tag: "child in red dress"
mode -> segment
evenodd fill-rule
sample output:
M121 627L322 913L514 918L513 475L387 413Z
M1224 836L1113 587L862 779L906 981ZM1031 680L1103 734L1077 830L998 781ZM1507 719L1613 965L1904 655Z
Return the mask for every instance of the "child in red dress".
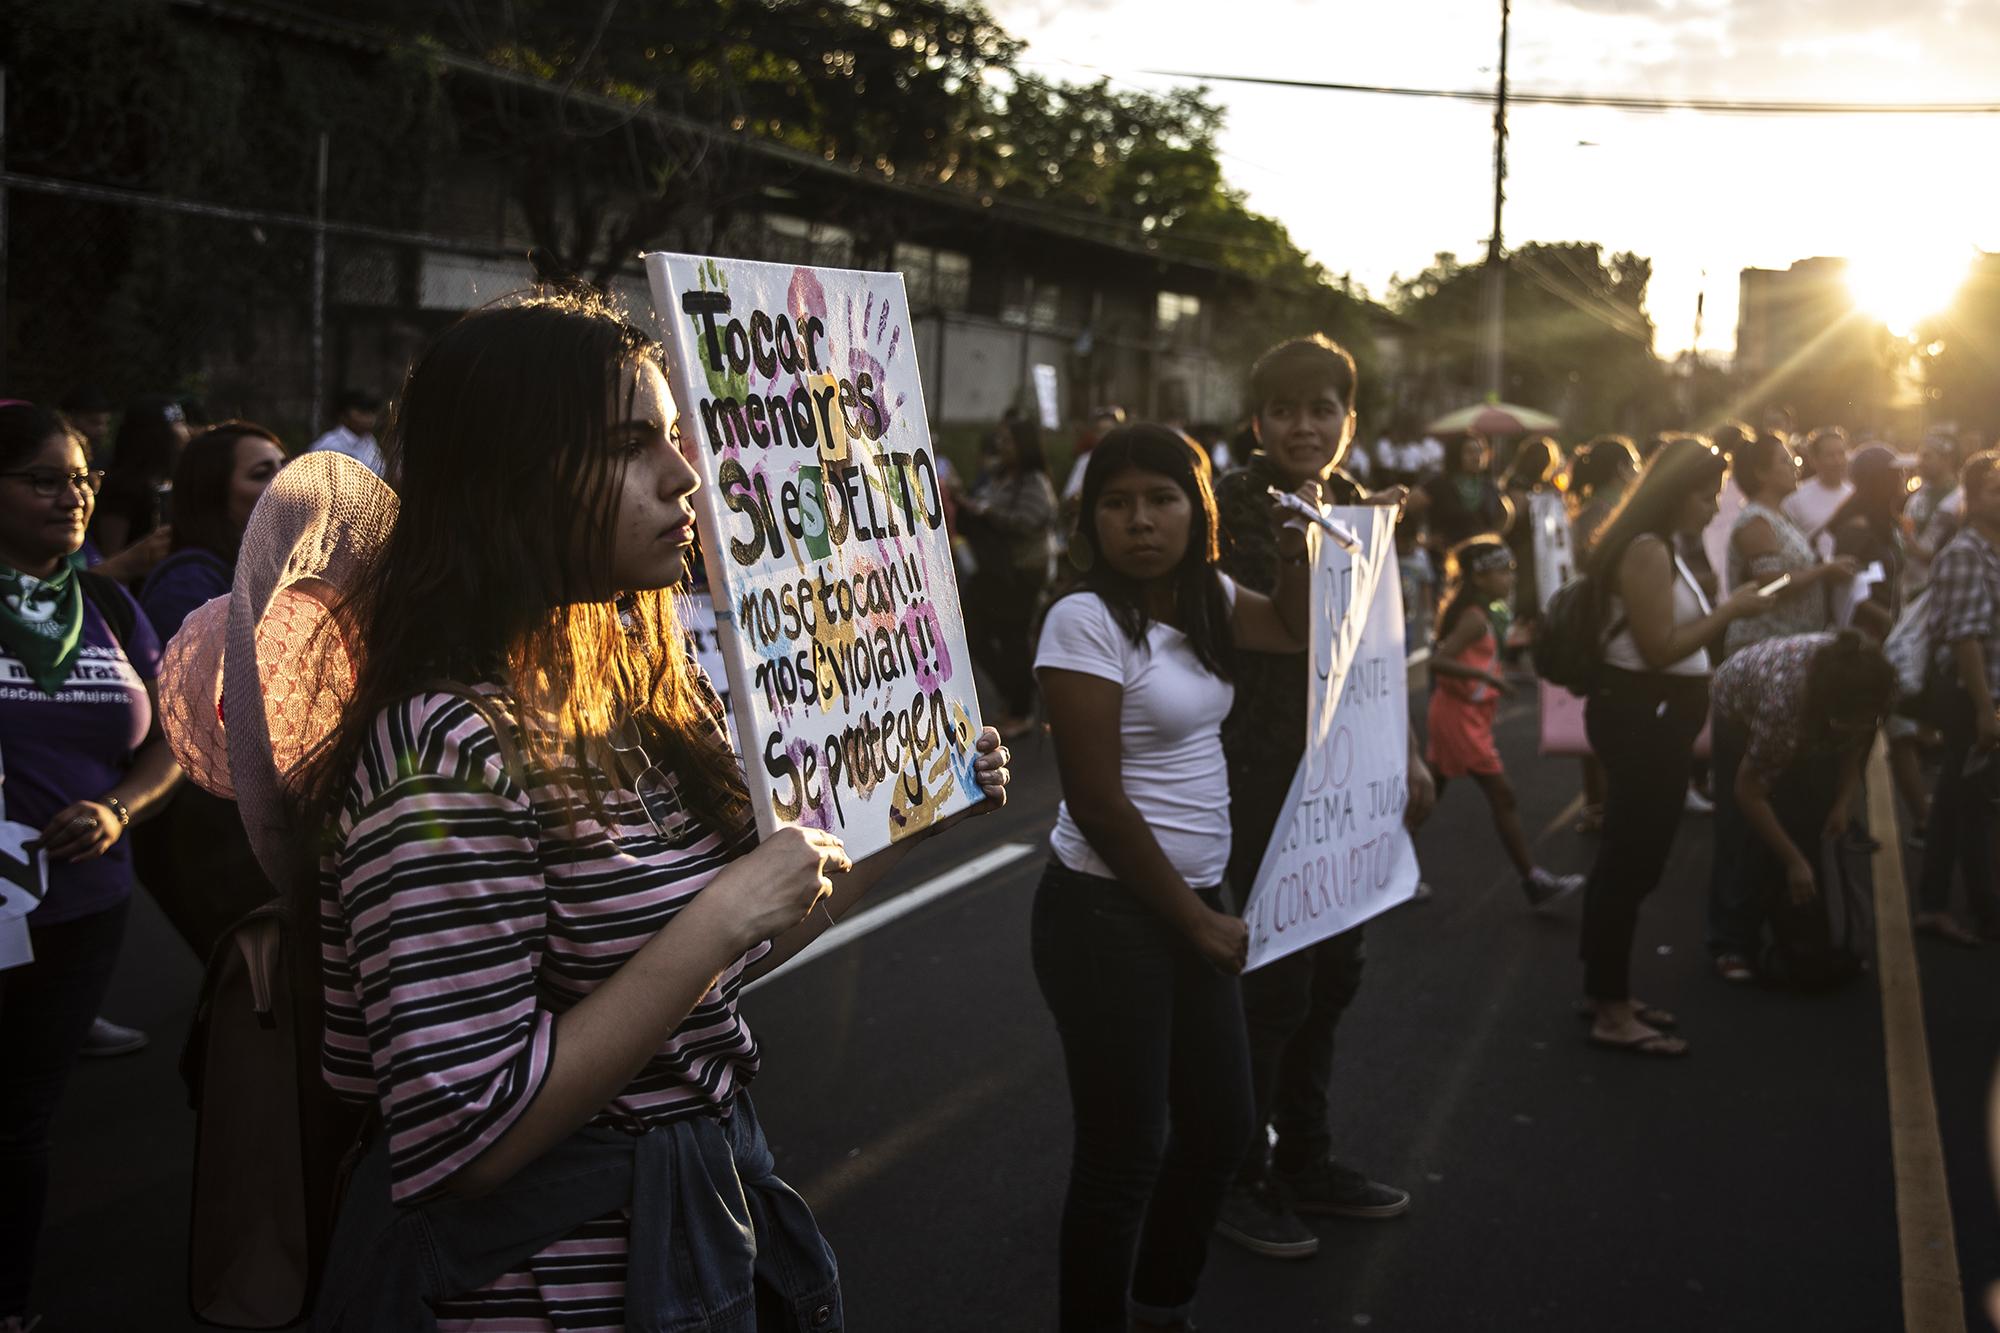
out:
M1514 557L1499 536L1483 535L1467 539L1448 552L1446 597L1431 661L1434 686L1429 702L1427 761L1436 779L1440 799L1450 778L1471 776L1489 802L1494 825L1507 854L1522 877L1522 888L1531 906L1539 910L1583 886L1584 875L1556 875L1536 865L1519 820L1515 794L1494 743L1493 726L1500 700L1513 692L1498 662L1498 644L1505 634L1516 576Z

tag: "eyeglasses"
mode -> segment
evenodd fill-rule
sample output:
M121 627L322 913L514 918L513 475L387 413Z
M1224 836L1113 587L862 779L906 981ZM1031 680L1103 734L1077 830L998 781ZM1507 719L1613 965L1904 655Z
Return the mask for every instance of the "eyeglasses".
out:
M47 499L56 497L68 487L93 496L99 492L105 477L104 471L96 470L68 473L48 468L33 468L0 472L0 477L13 477L26 479L36 496Z
M642 767L633 782L633 789L650 823L661 838L672 839L683 833L692 819L682 806L677 786L651 759L637 739L628 739L627 729L621 726L619 733L607 739L610 748L621 757L636 754Z

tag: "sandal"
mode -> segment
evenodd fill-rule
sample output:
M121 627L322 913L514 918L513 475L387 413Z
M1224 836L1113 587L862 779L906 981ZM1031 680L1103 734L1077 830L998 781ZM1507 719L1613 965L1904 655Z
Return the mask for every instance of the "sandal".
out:
M1659 1032L1650 1032L1633 1038L1619 1039L1602 1037L1593 1031L1589 1037L1590 1044L1601 1048L1635 1055L1659 1058L1685 1058L1690 1052L1689 1044L1682 1038Z
M1577 819L1574 828L1576 833L1586 835L1600 833L1603 826L1603 810L1601 805L1584 805Z
M1656 1029L1675 1029L1678 1025L1677 1017L1671 1012L1649 1006L1641 1002L1635 1002L1634 1017L1638 1022ZM1578 1018L1594 1021L1596 1016L1595 1002L1585 999L1579 1003L1576 1012Z
M1926 913L1918 916L1914 922L1914 928L1919 933L1929 935L1963 948L1980 948L1986 942L1947 913Z
M1742 984L1755 980L1755 972L1749 960L1741 954L1726 953L1717 956L1713 962L1718 975L1724 980L1733 984Z

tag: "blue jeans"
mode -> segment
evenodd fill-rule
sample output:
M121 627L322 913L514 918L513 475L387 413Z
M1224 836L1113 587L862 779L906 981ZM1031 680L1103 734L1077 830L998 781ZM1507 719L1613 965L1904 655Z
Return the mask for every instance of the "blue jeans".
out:
M1207 1255L1210 1234L1253 1127L1249 1065L1238 977L1219 971L1164 920L1116 881L1072 872L1051 859L1037 892L1032 917L1032 953L1036 977L1063 1044L1075 1124L1075 1149L1060 1231L1060 1333L1123 1333L1133 1313L1163 1323L1187 1317ZM1219 889L1197 890L1209 906L1221 909Z
M33 963L0 972L0 1319L25 1313L48 1185L50 1123L78 1053L108 987L121 946L130 899L104 911L32 930Z

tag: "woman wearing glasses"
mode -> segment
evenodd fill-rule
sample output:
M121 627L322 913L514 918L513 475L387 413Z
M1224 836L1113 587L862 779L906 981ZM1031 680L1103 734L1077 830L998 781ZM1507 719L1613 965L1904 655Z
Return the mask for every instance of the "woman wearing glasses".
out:
M155 726L152 687L161 660L158 639L135 603L115 582L73 568L70 558L82 544L103 474L91 471L82 438L54 411L18 402L0 406L0 763L5 819L32 832L47 873L45 898L26 918L33 962L0 971L0 1199L0 1330L26 1318L34 1251L46 1195L49 1120L105 992L120 947L132 885L127 825L151 812L171 791L180 774ZM9 879L22 877L12 854L0 852Z
M362 658L350 702L308 784L327 833L319 890L325 945L325 1075L340 1094L380 1109L381 1130L349 1193L334 1239L336 1278L321 1291L318 1328L404 1327L423 1313L393 1303L404 1251L368 1245L396 1216L422 1216L439 1253L468 1247L493 1262L466 1265L431 1304L440 1329L687 1327L840 1329L842 1322L833 1259L803 1202L776 1177L746 1089L759 1068L759 1046L737 1009L740 987L809 943L826 919L816 903L844 912L909 844L852 866L835 836L793 827L756 842L741 767L727 745L714 692L686 652L669 591L686 573L696 475L682 454L658 347L591 297L538 295L479 310L444 332L409 372L384 444L401 503L393 531L343 606ZM990 808L1005 801L1006 752L987 728L976 768ZM567 1168L607 1160L619 1184L607 1205Z

